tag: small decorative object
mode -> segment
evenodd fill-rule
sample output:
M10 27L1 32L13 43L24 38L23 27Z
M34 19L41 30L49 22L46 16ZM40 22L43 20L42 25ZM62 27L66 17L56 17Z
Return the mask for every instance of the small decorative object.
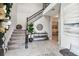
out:
M11 23L10 19L7 23L8 30L10 27Z
M17 24L19 25L16 25L16 29L22 29L22 25L21 24Z
M41 31L43 29L43 25L42 24L38 24L36 28L37 28L38 31Z
M5 33L5 29L1 27L0 28L0 32Z
M0 7L0 20L4 20L5 18L5 12L2 7L1 9Z
M33 35L32 35L34 28L33 29L33 24L32 23L28 25L28 29L29 35L29 42L32 42L33 40Z
M2 22L2 27L3 27L7 30L9 30L11 23L11 21L9 20L6 22Z
M9 20L7 23L8 27L9 26L11 25L11 21Z
M32 42L33 40L33 38L29 38L29 42Z

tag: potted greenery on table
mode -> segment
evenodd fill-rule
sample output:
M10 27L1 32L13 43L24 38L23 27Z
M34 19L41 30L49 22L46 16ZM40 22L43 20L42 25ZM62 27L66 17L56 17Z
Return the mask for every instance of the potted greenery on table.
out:
M28 26L29 38L29 42L32 42L33 40L33 35L32 35L34 30L33 25L31 22Z

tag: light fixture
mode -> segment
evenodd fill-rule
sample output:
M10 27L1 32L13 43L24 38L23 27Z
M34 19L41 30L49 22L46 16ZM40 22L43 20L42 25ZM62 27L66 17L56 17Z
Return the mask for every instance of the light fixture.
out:
M59 15L54 16L57 17L59 17Z

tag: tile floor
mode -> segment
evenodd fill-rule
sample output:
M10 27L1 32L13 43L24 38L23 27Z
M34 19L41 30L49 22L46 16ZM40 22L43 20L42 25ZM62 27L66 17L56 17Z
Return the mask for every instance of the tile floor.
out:
M62 56L59 52L59 51L58 47L53 47L52 42L51 40L39 41L33 41L33 42L28 44L28 49L25 49L25 43L24 45L25 41L25 37L24 33L21 32L23 31L15 31L13 35L12 36L11 41L10 41L8 50L5 55L6 56Z

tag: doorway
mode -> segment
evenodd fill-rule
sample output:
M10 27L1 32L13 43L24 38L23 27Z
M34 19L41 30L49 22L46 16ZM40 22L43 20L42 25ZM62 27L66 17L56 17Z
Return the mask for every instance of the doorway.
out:
M57 46L58 42L58 17L54 16L51 16L52 20L52 37L53 45L56 46Z

